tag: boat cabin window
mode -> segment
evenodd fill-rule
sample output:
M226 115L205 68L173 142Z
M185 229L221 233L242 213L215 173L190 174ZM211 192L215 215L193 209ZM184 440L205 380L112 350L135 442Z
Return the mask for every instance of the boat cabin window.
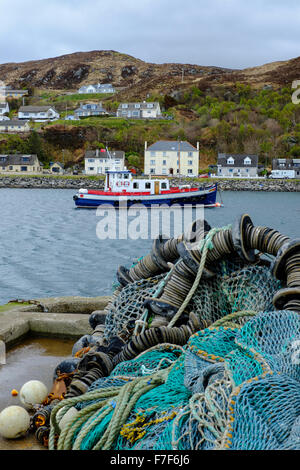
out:
M120 179L122 178L122 174L120 172L118 175L119 180Z
M151 183L150 182L146 182L145 185L145 189L151 189Z
M161 187L162 189L166 189L167 187L167 185L164 181L162 184L161 182Z
M134 182L133 184L133 188L135 189L139 189L139 183L138 182Z
M129 177L129 175L128 174L124 174L124 179L128 179Z

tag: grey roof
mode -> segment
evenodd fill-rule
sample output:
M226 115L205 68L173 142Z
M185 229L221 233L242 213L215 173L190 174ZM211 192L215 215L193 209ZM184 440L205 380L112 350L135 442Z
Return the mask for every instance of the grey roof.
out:
M35 165L39 164L38 158L36 154L30 155L17 154L15 155L0 155L0 166L5 167L3 166L16 165L22 165L26 163L28 165ZM21 158L25 157L29 158L29 161L24 162ZM2 160L2 158L5 158L5 161Z
M245 154L219 154L218 157L218 165L220 165L223 167L257 167L258 165L258 157L257 155ZM251 164L245 165L244 163L244 159L248 157L251 159ZM235 160L233 165L227 163L227 159L231 157Z
M177 151L175 152L182 151L192 151L194 152L198 150L193 145L186 141L170 141L160 140L151 145L147 148L147 150L154 151Z
M99 150L97 153L97 150L90 150L86 151L85 156L85 158L108 158L112 157L114 158L123 159L125 156L125 152L123 151L109 151L107 154L107 151L101 152L99 148Z
M19 108L19 112L44 112L50 110L48 109L52 109L56 111L54 107L52 106L22 106Z
M2 128L3 124L5 126L15 126L17 127L26 125L28 122L28 120L19 120L16 119L12 120L0 120L0 125Z

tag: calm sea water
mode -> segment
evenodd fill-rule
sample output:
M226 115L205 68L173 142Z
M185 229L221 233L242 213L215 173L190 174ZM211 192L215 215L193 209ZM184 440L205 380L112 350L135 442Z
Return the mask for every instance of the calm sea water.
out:
M99 221L95 210L75 210L73 199L74 190L0 189L1 203L0 213L1 217L0 244L0 305L12 299L28 299L52 296L77 295L87 296L110 295L118 264L130 266L133 259L145 255L151 248L151 240L140 239L134 240L99 240L96 234L96 228ZM300 193L223 192L222 197L225 207L205 210L205 217L211 225L220 227L233 222L238 215L245 212L249 213L255 225L266 225L274 228L291 237L300 237Z

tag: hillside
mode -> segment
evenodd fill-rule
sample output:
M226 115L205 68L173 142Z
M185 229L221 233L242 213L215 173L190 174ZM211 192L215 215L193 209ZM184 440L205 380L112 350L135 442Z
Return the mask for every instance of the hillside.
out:
M115 111L119 103L125 100L159 100L162 109L171 120L133 120L97 117L73 121L60 120L53 123L32 123L33 134L19 136L9 136L4 134L0 135L0 153L26 152L37 153L43 163L62 159L71 166L75 162L82 163L86 148L98 148L106 145L117 150L124 150L135 161L139 159L138 167L143 168L143 154L144 142L152 143L159 139L176 140L187 140L193 144L200 143L200 165L203 170L216 161L218 152L247 153L257 153L261 163L270 168L272 158L289 156L300 157L300 106L292 103L292 82L300 78L300 58L267 64L242 70L235 70L186 64L150 64L130 56L112 51L95 51L87 53L77 53L46 60L0 65L0 78L12 86L34 88L34 93L26 99L26 104L50 104L55 106L62 116L76 108L82 100L102 101L107 110ZM109 81L119 90L114 96L80 95L75 92L82 84ZM11 117L16 116L20 101L11 100Z
M154 81L168 78L172 83L181 81L183 68L186 80L211 74L225 73L228 69L187 64L158 64L148 63L128 55L113 51L92 51L90 52L80 52L47 59L20 63L9 63L0 65L0 78L8 85L16 87L33 87L49 89L75 90L80 86L90 83L104 82L112 82L114 86L120 89L136 84Z
M92 51L90 52L80 52L47 59L15 63L8 63L0 65L0 79L12 87L49 89L75 91L81 86L89 83L106 82L112 82L119 92L119 98L138 99L154 93L161 93L168 94L178 89L183 89L192 85L207 86L214 86L218 84L229 86L237 82L246 83L254 87L261 87L265 85L272 85L275 89L287 85L300 77L300 57L285 61L271 63L260 66L238 70L191 64L169 63L161 64L149 63L131 56L114 51Z

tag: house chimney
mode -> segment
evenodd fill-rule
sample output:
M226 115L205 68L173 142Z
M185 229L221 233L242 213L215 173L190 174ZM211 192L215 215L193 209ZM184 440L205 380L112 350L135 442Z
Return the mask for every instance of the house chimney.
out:
M96 149L96 155L98 158L99 154L99 149Z
M197 142L197 151L199 151L199 142Z
M145 152L147 149L147 141L145 141Z

